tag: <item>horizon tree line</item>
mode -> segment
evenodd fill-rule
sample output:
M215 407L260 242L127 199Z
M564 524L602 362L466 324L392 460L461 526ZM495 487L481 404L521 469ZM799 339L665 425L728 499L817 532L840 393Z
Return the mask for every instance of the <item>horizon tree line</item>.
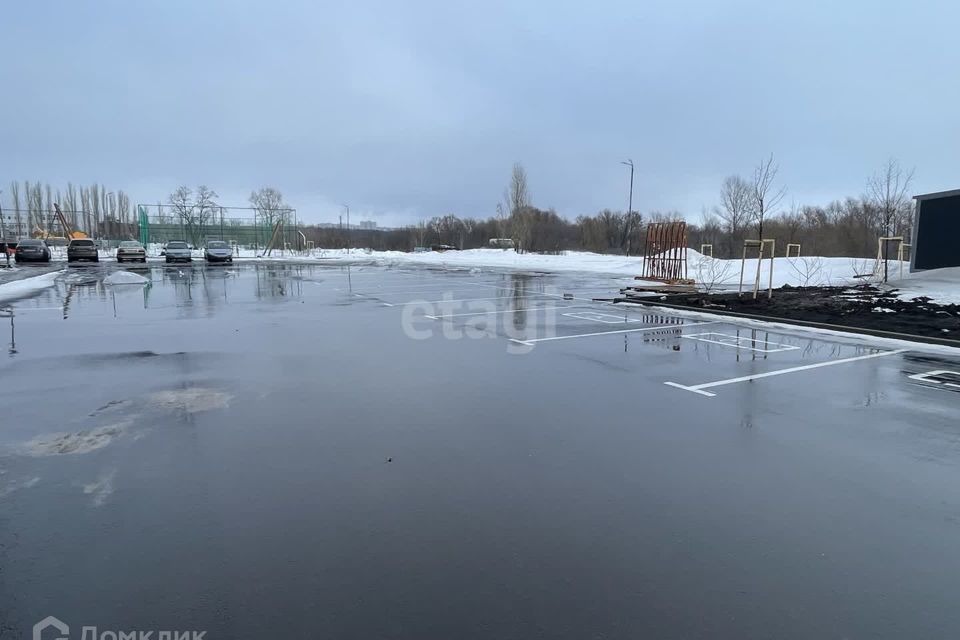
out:
M699 221L687 221L690 246L698 250L701 244L712 244L715 257L738 257L745 239L776 238L778 248L788 243L801 243L804 254L875 258L879 236L902 235L909 239L912 222L912 203L908 193L914 175L892 158L866 181L864 193L832 201L825 205L784 204L788 189L778 180L780 169L772 154L761 160L747 177L735 173L722 180L717 204L702 209ZM646 222L682 220L686 217L677 210L640 212L605 209L569 220L553 210L535 207L525 167L519 162L512 166L509 181L491 216L484 219L445 214L398 229L352 229L347 233L332 225L300 225L300 229L317 247L340 248L348 244L380 250L412 250L416 247L443 244L463 249L486 247L492 238L510 238L517 252L556 252L575 250L632 255L642 252ZM74 228L96 233L108 220L133 226L136 222L128 195L121 190L109 191L100 184L53 190L49 184L11 182L7 198L14 206L5 212L5 219L14 219L19 230L45 229L51 224L53 204L58 202ZM170 210L195 243L222 210L216 191L204 184L194 189L184 185L174 190L157 210ZM293 211L277 188L263 187L251 193L248 200L259 222L270 227Z

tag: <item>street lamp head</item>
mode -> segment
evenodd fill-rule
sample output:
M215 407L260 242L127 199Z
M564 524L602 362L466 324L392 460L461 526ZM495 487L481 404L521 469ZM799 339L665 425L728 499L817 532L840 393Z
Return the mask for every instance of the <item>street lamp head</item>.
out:
M627 161L621 161L621 164L623 164L627 166L633 167L633 163L632 159L628 159Z

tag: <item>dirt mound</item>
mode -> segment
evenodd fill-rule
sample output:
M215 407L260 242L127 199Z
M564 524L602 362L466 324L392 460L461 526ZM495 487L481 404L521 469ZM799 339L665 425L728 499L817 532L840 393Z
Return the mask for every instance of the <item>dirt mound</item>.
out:
M730 311L793 320L831 324L848 327L960 340L960 304L938 305L923 297L907 300L898 299L896 290L883 291L872 285L862 285L854 287L785 287L775 290L772 300L761 294L755 301L750 294L738 295L734 293L706 294L679 294L666 296L667 303L718 311Z

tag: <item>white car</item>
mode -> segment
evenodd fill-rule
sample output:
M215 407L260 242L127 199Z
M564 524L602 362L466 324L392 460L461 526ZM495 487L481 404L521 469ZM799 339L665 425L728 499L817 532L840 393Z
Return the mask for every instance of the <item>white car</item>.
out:
M182 241L172 241L167 243L164 251L166 264L179 261L188 262L192 262L192 251L187 243Z

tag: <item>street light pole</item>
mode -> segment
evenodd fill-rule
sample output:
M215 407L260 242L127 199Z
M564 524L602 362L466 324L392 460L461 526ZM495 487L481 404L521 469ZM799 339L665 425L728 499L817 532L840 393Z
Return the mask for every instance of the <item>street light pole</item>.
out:
M623 161L620 163L630 167L630 182L629 195L628 214L632 214L632 197L633 193L634 171L634 164L631 158L626 161Z
M350 241L351 237L350 222L350 210L349 205L345 204L340 205L346 210L347 228L347 254L351 253L350 252L350 247L351 243Z

